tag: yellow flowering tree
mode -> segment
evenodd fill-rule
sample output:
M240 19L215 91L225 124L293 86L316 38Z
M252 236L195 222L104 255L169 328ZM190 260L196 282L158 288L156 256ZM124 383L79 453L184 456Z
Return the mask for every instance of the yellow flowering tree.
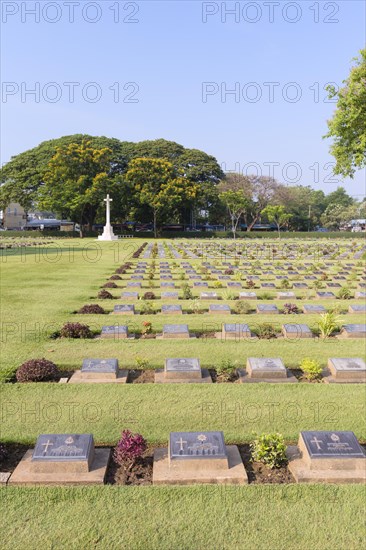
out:
M182 176L174 166L168 161L161 159L145 157L133 159L129 165L125 178L130 185L138 203L148 205L152 211L154 231L155 238L157 237L158 229L158 225L162 220L172 214L181 206L195 199L198 191L198 185Z

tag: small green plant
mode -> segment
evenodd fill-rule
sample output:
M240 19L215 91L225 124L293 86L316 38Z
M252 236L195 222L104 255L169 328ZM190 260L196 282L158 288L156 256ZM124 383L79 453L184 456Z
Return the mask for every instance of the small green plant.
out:
M319 362L316 360L308 358L304 358L301 362L299 366L300 368L303 372L306 379L311 380L316 380L321 378L322 371L322 367L321 367Z
M316 280L312 282L311 287L316 290L318 290L324 287L323 283L321 281L317 280Z
M272 324L268 323L264 323L260 325L259 325L256 331L257 335L259 339L273 339L277 338L277 331L275 327Z
M201 309L202 311L202 306L200 301L198 299L194 299L190 302L189 306L189 310L196 314L200 313Z
M149 302L146 302L146 301L142 303L141 308L141 313L144 314L153 314L155 311L153 306L154 305Z
M135 361L136 363L137 368L142 370L147 369L149 365L149 361L146 358L136 357Z
M222 296L223 300L227 300L226 301L230 300L234 300L235 298L235 294L231 291L227 290L222 292Z
M234 309L237 314L249 314L251 310L251 307L249 303L245 301L241 300L237 300L235 304Z
M323 339L330 337L333 333L339 330L339 326L344 321L338 317L333 311L330 311L320 315L320 318L318 322L318 326L320 333L320 337Z
M183 283L185 284L182 284L183 298L185 300L189 300L193 299L193 295L188 283Z
M213 287L217 289L222 288L223 285L222 284L220 281L215 281L213 285Z
M278 468L287 463L286 451L286 447L283 436L278 433L273 433L269 434L263 434L259 436L252 442L250 446L252 454L252 461L257 461L267 465L272 469Z
M282 279L280 284L280 288L283 289L288 289L292 286L291 285L288 279Z
M273 294L268 292L263 292L260 296L259 294L258 299L263 300L269 300L273 299Z
M343 299L347 300L351 299L353 295L352 292L349 287L345 286L344 286L338 291L337 296L339 299Z
M230 359L224 359L215 368L217 375L227 381L231 378L234 372L236 367L235 366Z
M144 321L142 324L142 332L141 330L142 335L151 334L152 332L152 323L148 321Z

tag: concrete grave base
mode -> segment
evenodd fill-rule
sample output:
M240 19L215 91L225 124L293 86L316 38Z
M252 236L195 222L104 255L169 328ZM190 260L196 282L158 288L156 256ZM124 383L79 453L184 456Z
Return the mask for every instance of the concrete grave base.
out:
M86 472L79 472L75 473L67 471L67 465L65 462L65 471L61 471L58 463L59 472L41 473L37 473L33 471L31 458L34 449L28 450L16 468L8 481L8 485L88 485L103 484L110 457L110 449L97 449L94 450L94 459L90 467L90 471Z
M299 381L291 371L287 370L287 377L283 378L278 377L276 378L251 378L248 372L244 369L237 369L237 373L239 377L239 383L259 383L263 382L270 383L295 383Z
M77 370L70 378L69 383L116 383L123 384L127 382L129 372L126 368L126 370L119 370L116 378L109 377L102 373L98 375L99 374L93 373L82 373L81 370Z
M153 485L162 485L166 484L173 485L208 484L232 484L243 485L248 483L248 477L237 446L233 445L227 445L226 450L228 457L229 469L224 469L213 466L210 468L206 466L203 468L197 460L197 469L187 468L185 466L184 460L175 462L172 466L169 466L169 459L168 448L164 448L156 449L154 453L153 476Z
M7 484L9 479L11 475L11 473L7 472L0 472L0 485L5 485Z
M329 460L330 465L328 469L314 469L314 465L311 470L309 464L302 458L302 454L298 446L289 446L286 451L286 454L289 461L288 466L291 473L297 482L304 482L343 483L366 483L366 460L364 460L364 466L358 469L334 469L334 464L335 460Z
M253 340L258 340L258 338L255 333L249 332L251 333L242 332L244 333L238 334L233 333L231 334L226 332L223 336L223 332L222 331L220 332L216 332L214 333L214 337L223 341L228 340L242 341Z
M212 379L209 373L208 369L201 369L202 374L202 378L196 378L190 377L188 372L185 378L166 378L164 369L156 369L155 372L155 383L212 383Z
M180 334L168 334L163 335L162 333L156 335L156 339L185 339L196 338L196 335L194 334L187 334L187 335L182 333Z

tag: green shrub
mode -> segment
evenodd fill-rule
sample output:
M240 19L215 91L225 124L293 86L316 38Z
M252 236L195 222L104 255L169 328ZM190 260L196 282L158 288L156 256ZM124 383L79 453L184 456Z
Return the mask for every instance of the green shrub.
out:
M153 306L154 305L149 302L146 302L146 301L142 303L141 308L141 313L144 314L153 314L155 311Z
M304 358L299 365L305 376L308 380L315 380L321 378L322 371L322 367L321 367L319 362L316 360L308 358Z
M226 380L229 380L233 374L236 368L234 364L232 363L230 359L223 359L220 364L215 367L216 372L218 376L220 376Z
M220 281L215 281L213 285L213 287L217 289L222 288L223 285L222 284Z
M181 289L182 287L183 295L183 299L188 300L189 300L193 299L193 295L190 287L188 283L183 283Z
M148 368L149 367L149 363L148 359L139 357L136 357L135 362L136 360L136 365L138 369L142 369L143 370Z
M251 307L249 303L245 301L241 300L237 300L235 304L234 309L237 314L246 314L250 313L251 309Z
M272 324L268 323L264 323L260 325L259 325L257 331L256 329L257 336L261 339L275 339L277 336L277 331L275 327Z
M283 289L288 289L292 286L291 285L288 279L282 279L280 283L280 288Z
M223 300L233 300L235 299L235 295L232 291L228 290L222 292L222 296Z
M278 433L273 433L271 434L263 434L257 437L251 444L252 460L255 461L261 462L269 466L271 469L278 468L287 463L286 451L286 447L283 436Z
M338 291L337 296L340 299L351 299L353 296L352 292L349 287L345 286L344 286Z
M196 314L197 314L202 310L202 306L201 302L197 299L193 299L190 303L189 306L189 310Z
M332 310L328 312L320 315L320 319L318 322L318 326L320 333L320 338L324 339L331 336L335 331L339 330L339 325L344 321L338 317Z
M258 294L258 299L263 300L269 300L273 299L273 294L268 292L264 292L259 295Z

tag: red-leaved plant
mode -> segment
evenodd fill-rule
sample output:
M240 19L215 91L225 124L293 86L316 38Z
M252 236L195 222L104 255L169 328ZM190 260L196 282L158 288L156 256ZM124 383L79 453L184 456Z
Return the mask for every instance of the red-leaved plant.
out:
M130 470L134 464L137 459L140 458L145 451L147 447L146 441L143 436L138 433L134 434L129 430L123 430L121 438L118 442L114 450L113 455L114 461L119 465L124 467L125 469Z

